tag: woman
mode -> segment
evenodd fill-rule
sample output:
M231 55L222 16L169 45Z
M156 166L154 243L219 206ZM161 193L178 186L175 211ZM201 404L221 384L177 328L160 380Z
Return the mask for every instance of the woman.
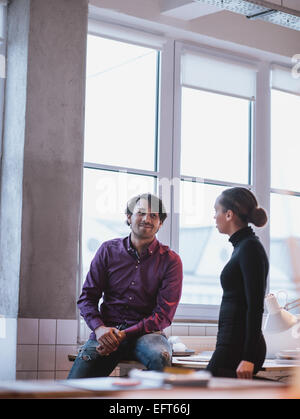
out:
M219 324L216 349L207 367L210 372L215 376L245 378L252 378L261 368L265 359L266 351L266 344L261 330L266 284L269 266L268 259L264 248L248 223L251 223L258 227L264 226L267 221L267 215L264 209L259 207L256 198L247 188L236 187L224 191L217 199L215 205L215 214L216 226L220 233L230 235L229 240L234 248L231 258L221 273L221 282L223 293L219 316Z

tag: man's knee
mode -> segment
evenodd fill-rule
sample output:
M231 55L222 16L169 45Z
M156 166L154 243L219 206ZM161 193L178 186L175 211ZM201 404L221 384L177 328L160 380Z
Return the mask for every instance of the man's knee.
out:
M163 371L165 367L170 366L171 366L172 361L170 353L166 351L162 351L162 352L153 353L149 360L149 362L147 366L148 369L153 370L159 371Z

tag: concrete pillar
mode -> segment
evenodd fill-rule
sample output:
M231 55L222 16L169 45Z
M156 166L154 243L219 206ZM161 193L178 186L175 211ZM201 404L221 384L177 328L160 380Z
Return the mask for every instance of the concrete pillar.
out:
M2 166L1 171L0 242L0 315L11 318L58 319L76 319L76 298L78 263L78 246L81 209L82 175L84 120L84 98L88 0L12 0L8 7L8 57ZM0 379L14 374L2 374L0 364Z

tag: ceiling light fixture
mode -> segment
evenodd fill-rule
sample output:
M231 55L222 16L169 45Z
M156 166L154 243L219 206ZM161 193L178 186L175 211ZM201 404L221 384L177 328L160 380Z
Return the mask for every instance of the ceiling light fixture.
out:
M222 9L245 15L248 19L253 20L258 19L292 29L300 31L300 11L289 8L282 5L278 5L264 0L193 0L200 3L205 3L210 5L219 7Z

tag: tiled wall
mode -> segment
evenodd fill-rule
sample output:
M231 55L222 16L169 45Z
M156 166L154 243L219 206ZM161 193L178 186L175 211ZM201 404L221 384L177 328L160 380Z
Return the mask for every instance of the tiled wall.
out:
M168 337L169 336L216 336L217 334L217 325L209 324L183 323L173 323L171 326L164 330Z
M66 379L69 371L72 366L72 362L68 360L68 354L76 354L78 349L77 338L78 331L77 324L77 320L51 319L36 319L18 318L17 348L17 366L16 379ZM174 323L165 330L167 336L215 336L217 332L217 326L206 324ZM89 332L87 327L87 337Z
M45 319L30 319L20 318L18 321L17 346L17 366L16 379L66 379L72 364L68 359L68 354L76 353L77 349L77 320Z

